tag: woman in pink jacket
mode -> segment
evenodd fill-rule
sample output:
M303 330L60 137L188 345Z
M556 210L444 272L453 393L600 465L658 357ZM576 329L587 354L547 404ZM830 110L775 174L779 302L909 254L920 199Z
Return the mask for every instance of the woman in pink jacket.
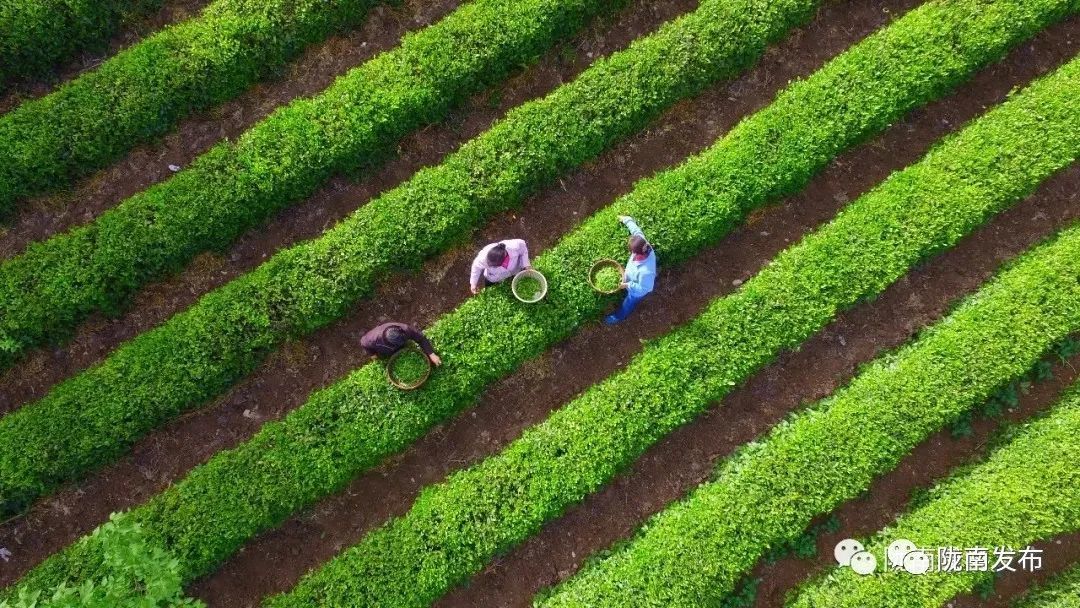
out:
M510 239L489 244L480 250L472 264L470 280L470 287L473 294L477 294L480 290L489 285L498 283L514 276L522 270L531 268L527 246L525 241L520 239Z

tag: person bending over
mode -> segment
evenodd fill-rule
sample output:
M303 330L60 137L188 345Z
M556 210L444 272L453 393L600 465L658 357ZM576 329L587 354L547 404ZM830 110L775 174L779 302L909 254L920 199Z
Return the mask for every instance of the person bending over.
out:
M514 276L522 270L531 268L527 246L525 241L520 239L510 239L489 244L480 250L472 263L470 279L470 287L473 294L477 294L483 288L503 281Z
M373 357L387 357L391 356L403 348L410 340L416 343L435 366L441 366L441 358L435 353L431 343L425 335L412 325L398 322L389 322L380 325L370 330L361 337L361 345L365 352Z

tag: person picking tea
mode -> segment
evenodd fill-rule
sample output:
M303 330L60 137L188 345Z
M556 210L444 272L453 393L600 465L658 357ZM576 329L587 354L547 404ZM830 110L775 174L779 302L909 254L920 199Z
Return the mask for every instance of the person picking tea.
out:
M531 265L526 242L520 239L510 239L490 244L481 249L472 263L470 281L470 287L473 294L477 294L483 288L503 281L514 276L523 269L530 269Z
M646 295L653 291L657 272L657 257L641 229L630 216L619 216L619 220L627 227L631 235L628 240L629 258L625 268L624 279L620 285L620 289L626 289L627 293L620 307L612 314L605 317L604 323L610 325L618 323L626 319Z
M414 326L398 322L388 322L375 327L364 334L361 339L361 345L365 352L373 357L389 357L405 347L410 340L416 343L435 367L442 363L440 358L435 352L431 343L425 335Z

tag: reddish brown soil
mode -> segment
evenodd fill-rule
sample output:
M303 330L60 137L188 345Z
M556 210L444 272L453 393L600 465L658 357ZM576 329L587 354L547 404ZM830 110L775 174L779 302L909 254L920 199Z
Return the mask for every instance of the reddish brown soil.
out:
M12 83L6 90L0 91L0 114L4 113L26 100L43 96L53 90L58 84L74 78L83 72L95 68L111 56L169 25L181 22L196 16L212 0L166 0L158 11L135 21L121 26L120 30L109 40L104 50L96 53L83 53L60 67L45 74L41 78Z
M624 47L631 40L695 6L697 0L682 0L660 4L636 0L615 17L599 20L568 44L551 51L527 71L484 94L478 95L441 125L430 126L402 140L396 158L360 181L334 178L312 198L280 214L264 226L240 238L225 255L208 253L199 257L180 275L142 290L126 314L115 320L97 316L82 325L71 342L55 348L34 350L23 362L0 374L0 414L44 395L49 387L99 361L121 343L162 322L195 302L201 295L252 269L278 250L303 239L315 237L367 201L407 180L420 168L438 163L441 158L488 128L510 108L548 92L586 68L597 58ZM452 289L448 300L437 301L435 310L445 310L459 303L463 295ZM446 289L431 290L428 295L437 300ZM410 21L433 19L427 14L415 17Z
M494 452L578 391L615 370L639 349L638 337L658 335L693 316L711 298L730 290L731 281L751 276L763 262L894 169L917 158L933 140L997 100L1011 87L1067 57L1062 45L1075 23L1048 32L943 104L937 104L893 128L888 135L839 160L804 195L753 217L749 225L684 269L665 275L661 290L631 324L612 330L592 326L491 390L477 409L438 429L406 453L315 509L257 540L215 576L196 585L193 591L219 605L247 605L266 592L287 587L305 570L359 539L364 531L408 507L419 486L440 480L447 472ZM283 350L222 400L151 437L137 447L133 456L84 484L38 505L30 516L0 529L0 538L17 539L19 549L10 567L20 572L102 520L106 512L139 502L215 451L244 440L264 421L299 405L310 391L326 384L359 363L352 335L376 320L393 316L425 323L463 299L460 282L471 249L462 249L431 262L419 275L390 282L375 301L364 303L352 318ZM772 421L756 421L749 415L790 385L812 387L790 405L772 406L787 411L804 399L820 398L841 380L829 375L851 374L855 364L900 341L924 321L871 307L855 311L814 339L808 347L765 371L745 392L743 410L730 399L724 410L745 423L720 431L716 413L689 428L713 427L669 442L697 457L664 458L663 446L650 453L634 471L481 576L469 591L452 595L446 603L468 602L472 605L524 605L534 590L570 573L582 555L629 533L641 519L703 478L717 454L767 429ZM817 22L774 51L748 76L677 107L651 129L532 200L520 214L500 216L473 244L495 236L527 234L532 242L548 246L577 220L630 188L633 181L707 145L742 115L762 105L793 75L805 73L882 21L879 4L859 0L827 9ZM961 280L956 294L974 287L996 263L1023 248L1024 220L1033 234L1045 234L1062 222L1065 195L1049 193L1023 206L1031 219L1006 214L992 234L1003 238L1000 253L976 249L965 255L984 258L969 275L964 254L946 254L943 282ZM897 285L892 308L910 308L909 316L938 316L946 304L924 294L918 272ZM1055 181L1063 192L1076 186L1074 172ZM414 302L412 293L441 294L437 302ZM672 481L689 459L693 479ZM890 3L894 15L915 2ZM796 382L778 381L783 372L797 377ZM808 349L827 360L804 358ZM527 568L506 568L523 559ZM380 495L378 505L362 499ZM707 440L721 447L701 447ZM871 336L856 336L865 327Z
M794 353L787 353L697 421L677 431L648 452L626 473L505 557L499 558L466 586L456 590L436 605L443 606L527 606L534 593L573 574L586 556L632 534L645 519L705 480L718 460L757 437L805 403L822 398L844 384L857 370L858 365L903 342L917 330L943 315L958 298L988 279L995 267L1057 229L1080 218L1076 190L1080 183L1080 166L1048 182L1038 195L1000 216L962 244L892 285L878 301L850 310ZM712 296L680 293L676 302L667 298L670 289L700 290L719 277L721 285L750 274L741 255L728 248L744 239L756 239L752 231L770 224L773 213L766 213L756 223L725 241L725 245L665 279L664 300L657 298L639 325L651 325L651 317L677 315L681 322L687 300ZM587 342L569 341L590 356L572 361L566 371L594 364L597 358L619 357L609 367L616 368L639 348L628 340L613 345L601 338L599 329ZM509 416L501 402L491 419ZM662 330L637 335L643 338L661 334ZM906 498L912 487L896 489ZM736 267L717 272L724 263ZM562 369L565 359L554 366ZM354 508L362 503L354 498Z
M277 76L248 90L238 97L217 107L187 118L163 138L137 147L119 161L62 192L41 197L22 205L5 230L0 228L0 259L12 257L22 251L28 244L90 221L115 204L171 176L169 165L184 166L222 140L237 137L279 107L298 97L312 96L326 88L339 76L382 51L397 45L404 33L424 27L455 9L461 0L409 0L396 7L380 5L373 8L361 26L312 46Z
M374 300L364 303L353 317L306 340L281 348L263 368L212 405L173 422L134 447L132 456L78 484L37 503L28 515L0 525L0 537L16 555L0 568L0 585L11 582L33 565L103 521L110 512L140 503L216 452L249 439L266 419L276 418L302 403L313 390L325 385L363 363L357 351L357 334L388 318L407 318L424 325L462 301L467 294L459 278L467 274L464 265L448 278L447 266L458 261L465 265L466 248L428 265L420 275L389 281ZM509 108L549 91L578 73L599 56L626 46L630 41L696 5L696 0L665 3L661 8L645 0L634 0L622 12L587 29L564 48L554 50L531 68L490 93L479 96L444 125L428 128L407 140L398 158L369 180L356 183L336 183L302 209L272 223L269 236L244 238L229 256L230 262L191 272L199 286L223 282L267 257L266 241L317 235L334 216L344 215L370 197L408 178L422 165L433 163L467 138L484 130ZM0 384L0 412L42 395L55 380L60 361L39 361L14 368ZM99 353L145 328L146 314L164 318L196 298L202 292L190 284L175 288L170 301L157 300L136 310L109 331L94 334ZM485 239L506 229L521 230L517 222L507 215L500 227L488 227ZM573 221L545 226L548 244ZM418 292L430 294L423 307L410 297ZM64 375L78 370L67 368Z
M632 534L643 520L705 480L717 462L740 445L753 440L803 404L819 399L843 385L863 362L904 342L914 331L940 317L962 295L974 289L990 275L995 267L1046 235L1080 217L1075 191L1080 182L1080 167L1050 181L1035 197L1006 213L953 250L912 273L888 289L880 299L842 314L837 321L803 345L799 352L786 354L700 419L678 431L647 452L628 472L505 557L498 559L466 587L460 588L442 600L438 606L526 606L536 592L573 574L584 557ZM714 265L694 263L690 280L667 278L665 285L690 289L707 276L716 277L716 266L731 258L709 255ZM913 489L896 484L886 489L897 492L901 503ZM668 315L683 308L684 294L662 312ZM626 349L600 342L602 352ZM724 271L723 281L740 273ZM598 337L593 337L587 348L596 348ZM746 230L734 238L751 237Z
M215 606L249 606L264 594L286 589L305 571L330 558L390 516L405 512L420 487L441 480L447 473L493 453L584 388L612 373L640 349L639 339L657 336L694 316L709 299L731 290L731 281L745 279L783 247L835 213L838 208L893 170L919 157L930 143L1026 78L1065 58L1064 51L1050 59L1035 51L1062 33L1056 30L985 75L954 98L930 108L893 129L889 134L842 159L800 197L755 216L750 224L686 267L665 276L660 293L630 325L615 330L592 326L489 391L475 409L436 430L383 467L354 481L347 490L257 539L213 575L189 590ZM526 605L533 592L575 569L580 557L627 534L641 519L704 478L716 457L760 433L801 402L826 395L852 373L857 364L902 341L916 329L941 314L956 297L976 287L1001 262L1080 214L1069 197L1078 180L1076 173L1056 181L1037 198L1015 210L932 266L937 271L920 271L900 282L894 292L868 311L854 311L785 363L774 366L724 409L724 420L715 413L644 458L643 475L624 480L493 566L471 584L445 598L444 605L483 606ZM761 401L773 403L772 409L760 410ZM730 419L745 420L736 427L727 426ZM681 464L691 461L690 472Z
M1015 600L1037 585L1046 584L1054 575L1061 574L1080 563L1080 532L1074 532L1031 545L1043 550L1043 561L1041 569L1033 573L1019 571L1006 573L996 579L993 595L987 598L970 595L959 596L949 603L949 608L1009 608Z
M750 576L761 579L755 605L760 608L782 606L787 593L805 580L835 565L832 548L841 540L847 538L864 538L893 523L897 516L905 512L914 490L930 487L947 476L955 467L984 458L988 452L988 444L1005 423L1020 422L1050 408L1080 374L1080 354L1066 362L1055 365L1053 378L1033 384L1030 392L1021 398L1018 407L1008 410L1001 419L978 418L972 426L972 435L960 439L954 438L948 429L936 433L905 457L895 470L877 480L865 495L846 503L834 513L840 522L840 528L836 532L820 534L817 540L818 556L811 559L786 558L770 564L761 563ZM1080 543L1071 546L1057 545L1045 548L1043 577L1080 558ZM1014 594L1037 579L1030 573L1020 573L1003 580L999 586L1002 591L1011 590ZM991 600L968 598L964 606L987 606Z

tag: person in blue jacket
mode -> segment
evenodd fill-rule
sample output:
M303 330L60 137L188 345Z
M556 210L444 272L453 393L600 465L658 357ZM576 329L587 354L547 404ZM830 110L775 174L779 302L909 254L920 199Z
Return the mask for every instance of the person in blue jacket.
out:
M619 286L623 289L627 289L627 293L621 305L615 312L604 319L605 323L609 325L615 324L627 318L642 299L654 289L657 270L657 256L640 228L630 216L619 216L619 220L626 226L630 233L628 245L630 256L625 268L624 282Z

